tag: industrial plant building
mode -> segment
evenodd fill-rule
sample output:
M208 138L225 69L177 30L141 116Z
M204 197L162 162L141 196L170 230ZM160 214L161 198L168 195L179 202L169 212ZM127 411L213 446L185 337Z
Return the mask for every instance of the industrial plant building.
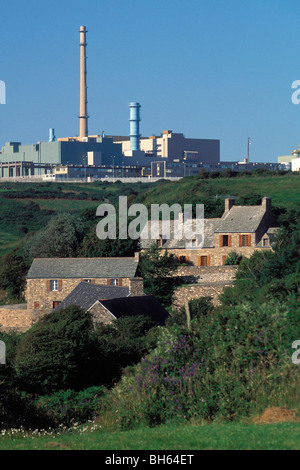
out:
M203 169L207 171L219 171L226 168L245 170L246 166L231 162L220 162L220 141L216 139L187 138L181 133L176 133L171 130L165 130L158 136L143 137L140 133L140 102L129 102L129 117L130 127L128 136L106 135L102 132L98 135L89 135L88 130L87 90L86 37L87 30L85 26L81 26L79 31L80 35L80 83L79 136L56 138L53 127L49 131L49 140L29 145L23 145L19 142L7 142L0 151L0 178L11 177L30 177L41 176L57 178L81 178L88 176L92 178L113 177L179 177L197 174ZM252 169L266 164L248 164L248 168ZM272 163L270 169L277 169Z

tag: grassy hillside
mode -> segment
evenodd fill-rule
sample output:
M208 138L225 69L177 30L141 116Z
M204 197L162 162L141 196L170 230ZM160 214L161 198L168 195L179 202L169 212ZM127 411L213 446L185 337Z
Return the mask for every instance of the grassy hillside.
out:
M163 181L146 192L141 193L137 198L138 201L146 204L166 202L167 203L184 202L188 199L192 199L194 203L198 200L209 198L216 199L228 196L233 196L237 198L244 197L251 194L259 195L261 197L271 197L273 205L279 207L284 207L288 209L296 209L300 201L300 175L290 173L285 175L257 176L238 177L232 178L200 179L199 177L190 177L184 178L176 182Z
M135 202L144 204L148 207L155 203L179 204L190 203L205 203L205 217L218 217L223 213L225 196L233 196L237 198L237 203L247 200L251 201L266 196L272 198L273 206L290 210L297 210L300 202L300 175L296 173L288 173L283 175L275 174L262 175L209 178L204 178L200 175L192 177L187 177L175 182L161 180L155 183L140 183L130 184L99 182L91 184L59 183L0 183L0 255L16 247L29 232L34 232L43 228L54 214L60 212L68 212L80 215L86 208L95 210L100 203L109 202L117 206L119 196L128 196L128 206Z

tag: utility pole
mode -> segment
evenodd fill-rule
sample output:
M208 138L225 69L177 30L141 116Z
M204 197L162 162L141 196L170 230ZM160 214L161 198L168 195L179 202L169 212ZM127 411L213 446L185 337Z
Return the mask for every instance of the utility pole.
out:
M250 148L250 143L251 145L250 138L249 136L248 138L248 143L247 158L247 162L249 163Z

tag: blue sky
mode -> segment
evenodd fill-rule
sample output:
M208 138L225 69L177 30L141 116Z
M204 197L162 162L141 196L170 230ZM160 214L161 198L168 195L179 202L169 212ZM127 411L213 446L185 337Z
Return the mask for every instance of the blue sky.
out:
M129 101L141 102L141 132L145 137L168 129L184 133L185 137L221 139L221 160L240 160L247 155L247 139L251 137L250 160L261 162L277 161L277 155L287 155L300 144L300 106L292 103L292 81L300 79L299 50L299 31L300 1L289 0L58 0L48 2L37 0L13 0L1 4L0 61L0 79L6 82L6 105L0 105L0 147L7 141L20 141L25 144L48 139L49 128L53 126L57 137L78 135L79 129L79 27L84 24L88 30L88 94L89 134L96 134L104 131L108 134L129 135Z

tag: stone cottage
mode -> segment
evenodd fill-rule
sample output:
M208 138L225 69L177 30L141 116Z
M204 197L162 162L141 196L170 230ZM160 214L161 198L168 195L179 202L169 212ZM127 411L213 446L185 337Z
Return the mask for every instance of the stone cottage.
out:
M278 225L272 212L271 202L270 198L264 197L260 206L237 206L232 198L225 199L225 209L221 218L204 219L204 239L196 234L193 239L187 239L183 237L179 240L174 236L175 230L175 222L183 223L183 218L172 221L167 221L170 227L170 235L164 234L164 226L160 220L159 236L156 240L143 238L143 231L141 237L141 244L142 250L149 249L154 242L161 250L167 249L169 253L175 254L178 260L187 264L201 267L208 266L220 266L224 265L226 259L231 251L250 258L255 250L271 250L274 235L278 229ZM152 221L149 221L147 227L143 228L150 233ZM192 220L192 227L196 227L195 220Z
M80 282L89 283L93 285L127 288L131 295L143 295L143 279L136 277L138 262L138 257L124 258L44 258L34 259L27 275L26 297L27 307L27 311L32 317L33 323L43 315L49 313L59 305L74 289Z

